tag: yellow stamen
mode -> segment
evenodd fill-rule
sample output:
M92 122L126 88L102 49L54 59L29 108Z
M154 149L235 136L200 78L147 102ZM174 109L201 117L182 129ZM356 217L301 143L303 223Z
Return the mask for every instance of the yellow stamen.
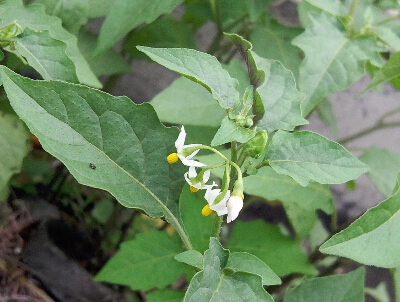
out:
M168 163L172 164L178 161L179 159L178 155L176 154L178 153L171 153L171 154L167 156L167 159Z
M204 216L208 216L214 211L212 210L211 210L208 204L207 205L203 207L202 211L202 215Z
M193 193L199 191L199 189L192 186L190 186L190 191Z

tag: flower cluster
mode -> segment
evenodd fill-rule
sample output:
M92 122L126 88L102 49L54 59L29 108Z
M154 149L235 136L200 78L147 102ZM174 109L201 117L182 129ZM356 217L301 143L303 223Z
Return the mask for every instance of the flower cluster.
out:
M228 214L227 221L228 223L234 220L238 217L239 213L243 206L243 190L241 180L239 185L234 188L231 195L231 190L214 188L218 185L214 182L211 184L207 184L210 177L210 168L206 167L206 165L192 159L198 152L201 149L202 145L198 144L184 145L186 134L183 125L175 144L177 152L171 154L167 157L167 161L171 164L177 162L179 159L185 165L189 167L189 171L184 174L185 179L190 186L191 192L196 192L203 189L207 191L204 196L208 204L202 209L202 215L206 216L210 215L214 210L219 216ZM196 171L196 167L204 167L198 174Z

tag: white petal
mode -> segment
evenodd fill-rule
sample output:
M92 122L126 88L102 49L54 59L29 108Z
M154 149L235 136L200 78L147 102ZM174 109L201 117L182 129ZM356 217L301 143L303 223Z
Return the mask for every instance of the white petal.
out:
M191 167L191 166L195 167L199 167L206 166L205 164L198 162L194 160L188 159L183 156L179 154L177 154L180 159L184 165Z
M186 133L184 129L184 126L182 126L178 137L175 143L175 147L177 148L178 154L181 151L184 145L185 140L186 136Z
M230 191L228 190L225 195L224 197L218 204L214 205L210 205L210 209L211 209L216 212L217 212L218 216L224 215L228 213L227 205L227 201L230 195ZM215 201L215 198L214 199Z
M212 187L211 187L209 188L208 188L205 194L205 198L209 204L209 206L211 206L216 198L220 193L221 192L220 189L212 189Z
M188 174L189 178L193 178L197 176L196 170L195 167L191 166L189 168Z
M190 174L190 169L188 173L187 171L184 175L184 177L187 183L192 186L192 182L191 181L188 177L189 172Z
M203 183L205 183L209 180L210 176L210 170L206 170L203 175Z
M234 195L230 197L227 203L228 216L227 217L227 223L229 223L237 218L241 209L243 208L243 199L238 196Z

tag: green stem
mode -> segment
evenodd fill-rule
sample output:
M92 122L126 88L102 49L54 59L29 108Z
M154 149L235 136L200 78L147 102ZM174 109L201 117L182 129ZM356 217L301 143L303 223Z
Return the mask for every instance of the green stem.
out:
M395 15L391 17L384 19L374 24L373 26L379 26L387 22L393 21L398 19L399 17L400 19L400 14L396 14L398 15Z
M199 145L201 146L191 147L194 149L206 149L211 151L215 153L221 157L224 161L228 161L230 160L217 150L213 148L206 145Z
M349 15L349 17L353 20L354 18L358 3L358 0L353 0L350 10Z
M236 141L232 141L231 144L231 162L236 163L237 161L237 146ZM229 189L232 190L234 183L237 177L236 171L232 169L231 168L230 175L231 182L229 185Z
M220 12L220 5L219 0L210 0L210 3L214 18L215 21L217 26L217 33L214 39L209 47L207 51L207 53L212 54L217 50L220 43L223 37L223 33L222 22Z
M363 130L359 132L344 138L340 140L338 140L338 143L343 144L345 144L350 141L361 137L381 129L395 127L399 127L400 125L400 121L397 121L393 122L384 122L378 123L375 125L369 128Z
M219 239L219 237L223 220L223 216L222 215L220 216L217 215L214 221L213 227L211 235L211 237L215 237L215 238Z

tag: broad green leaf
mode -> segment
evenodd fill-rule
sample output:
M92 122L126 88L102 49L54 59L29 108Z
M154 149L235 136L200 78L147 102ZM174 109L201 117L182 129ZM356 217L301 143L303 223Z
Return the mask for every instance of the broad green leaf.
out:
M213 138L218 129L213 127L194 126L186 125L185 128L187 133L186 140L189 144L195 143L197 144L210 145ZM208 152L212 153L211 152L211 151L204 150L203 149L202 154L206 154Z
M281 284L280 278L272 271L270 267L254 255L244 252L233 252L235 253L230 253L228 261L226 267L236 272L245 272L254 274L259 275L262 279L263 285L274 285Z
M0 201L4 200L8 195L8 182L13 174L20 172L23 160L29 149L29 146L27 142L29 135L24 124L16 116L2 112L0 112L0 158L2 159L0 163Z
M291 44L291 40L296 36L300 35L304 31L298 28L292 28L284 26L276 21L271 19L267 25L256 25L250 36L250 40L253 46L253 51L263 58L280 61L283 65L283 66L291 71L296 79L298 79L298 72L301 61L302 53L299 48Z
M400 26L396 19L395 21L389 22L385 22L384 24L374 27L373 26L373 31L380 40L381 40L395 51L397 52L400 51ZM387 18L387 15L384 16Z
M236 34L226 34L225 32L225 37L233 43L239 51L239 52L246 63L250 80L250 84L255 88L259 87L265 80L265 73L263 70L259 70L254 60L253 55L251 51L252 47L251 43L240 36Z
M152 60L202 85L208 90L223 109L235 109L240 103L238 90L237 92L238 81L230 76L228 72L223 68L216 58L208 54L199 52L195 50L189 49L174 48L170 49L166 48L153 48L138 46L137 48L149 56Z
M149 302L167 302L165 301L172 302L182 302L185 293L182 291L175 290L171 289L162 289L164 290L160 290L149 292L151 293L146 294L146 301Z
M265 72L265 81L257 90L262 100L263 106L264 104L265 113L261 120L259 121L258 128L265 130L269 133L279 129L286 130L292 130L297 126L309 123L302 116L300 105L305 96L297 90L293 74L283 66L280 62L272 60L268 60L258 56L253 51L253 56L257 65L257 67Z
M144 210L149 216L156 217L164 216L182 235L184 231L181 225L177 201L184 181L183 176L184 167L179 163L171 166L166 160L166 156L175 150L174 143L179 133L178 128L166 128L159 121L150 104L136 105L126 97L116 97L88 87L55 81L35 81L19 76L5 67L0 68L0 77L13 109L39 139L44 149L64 163L74 177L82 184L103 189L109 192L124 206Z
M135 47L139 45L151 47L180 48L189 48L196 49L194 38L195 33L192 26L188 24L176 21L173 17L159 19L135 31L135 34L131 35L124 44L124 49L130 53L134 57L140 59L150 59L145 55Z
M245 143L255 135L255 128L251 129L240 126L234 121L228 118L230 117L225 117L222 121L221 126L211 142L211 146L216 146L224 144L232 141L236 141L240 143Z
M161 121L170 123L188 125L200 126L219 127L223 118L226 116L226 112L215 101L210 93L203 87L183 77L176 80L169 86L151 100L151 103L154 107Z
M77 46L77 40L75 36L71 34L62 27L59 18L47 15L44 11L44 7L41 5L37 5L33 4L28 6L24 6L22 0L7 0L0 3L0 17L1 15L0 27L11 23L15 21L24 29L28 27L32 30L38 31L47 30L51 38L62 41L67 44L66 54L73 62L75 66L77 76L80 83L100 88L101 84L91 70L88 64L80 52Z
M309 275L313 275L317 272L313 266L308 263L308 259L301 249L300 245L290 237L285 236L280 232L278 227L267 224L261 220L254 220L256 221L246 222L237 221L235 224L228 242L228 248L233 252L246 252L256 256L269 266L278 276L281 276L296 272Z
M91 18L95 18L107 15L112 5L114 5L114 4L116 0L110 0L106 1L102 0L89 0L89 5L90 9L88 12L88 17Z
M92 7L90 7L90 0L70 0L66 1L60 0L35 0L35 4L41 4L45 6L47 14L59 17L62 21L63 27L69 31L74 34L78 33L81 26L87 23L88 19L88 14Z
M336 184L343 183L356 178L362 174L368 171L368 166L360 161L339 144L326 138L319 134L307 131L301 131L290 133L282 131L278 131L273 137L270 144L267 147L267 152L265 157L269 164L276 172L290 176L301 185L306 186L310 181L314 181L324 184Z
M175 81L151 100L151 103L155 109L161 121L176 124L183 124L185 127L189 125L207 127L219 127L223 118L226 116L226 112L215 101L210 93L203 87L195 83L184 77L175 80ZM232 60L228 65L223 65L223 68L226 69L231 76L239 80L238 90L242 95L249 82L247 74L240 62L236 60ZM210 140L206 143L209 145L217 129L216 128ZM187 131L189 137L191 131Z
M138 0L134 1L130 0L116 0L110 9L100 31L98 43L95 53L99 54L111 48L128 33L135 28L143 23L148 24L152 22L162 14L168 14L172 12L174 8L183 2L183 0Z
M365 293L369 295L374 298L376 302L391 302L387 287L385 282L381 282L375 287L377 288L365 288Z
M319 248L322 253L340 256L352 259L363 264L389 268L394 268L400 265L400 235L398 230L400 223L400 191L398 190L394 195L369 210L344 230L334 235Z
M83 55L89 64L91 68L96 76L105 75L110 75L124 73L131 71L131 67L122 56L122 55L111 49L97 56L94 56L94 51L97 39L96 35L84 29L81 29L78 36L78 46Z
M279 174L269 167L265 167L258 170L257 174L244 178L244 189L246 193L259 196L271 201L278 200L282 202L289 219L299 237L303 237L309 233L317 220L316 210L320 209L328 214L332 214L333 210L333 198L328 186L319 184L314 182L310 183L304 188L291 178L285 175Z
M138 234L134 240L127 241L121 244L121 247L117 254L111 258L95 277L95 281L101 281L129 286L134 290L140 289L145 291L157 286L161 289L174 282L184 273L188 273L191 268L186 265L174 260L174 256L182 251L182 246L179 238L176 234L171 236L164 232L154 230L147 234Z
M386 198L392 196L397 180L398 173L400 172L400 156L396 153L391 152L385 149L382 149L375 146L372 146L363 153L359 158L363 162L370 166L370 169L367 173L367 175L376 187Z
M362 93L384 82L390 81L391 80L400 76L400 52L396 52L398 53L393 54L383 67L378 71L377 71L372 79L370 84L360 93Z
M196 250L190 250L181 253L175 256L174 259L180 262L188 264L199 269L203 269L203 256L201 253Z
M360 268L349 273L341 275L336 275L311 279L304 279L300 285L292 289L289 288L286 293L284 298L284 302L323 302L327 301L332 302L364 302L364 286L365 268Z
M34 68L45 80L61 80L76 83L78 83L78 79L76 73L75 66L71 59L66 54L67 45L62 41L54 39L50 36L48 31L38 31L30 30L27 26L23 33L16 38L15 47L19 54L23 56L27 60L28 64Z
M205 193L203 190L193 193L189 189L189 185L185 185L180 196L179 202L179 206L183 222L186 230L194 249L203 253L208 247L213 225L215 217L214 218L215 213L205 218L201 213L202 209L208 202L203 198Z
M332 133L336 136L338 135L338 130L337 123L333 110L331 102L326 98L325 98L320 101L320 103L316 106L316 110L321 121L330 129Z
M231 77L237 79L239 83L237 90L239 91L240 95L243 95L247 87L250 85L248 73L244 66L242 62L236 59L232 59L229 63L228 65L222 65L225 70L227 70Z
M184 302L193 301L199 302L248 301L273 302L272 297L262 288L262 279L260 276L248 273L234 272L230 269L226 267L229 256L229 250L224 250L216 238L211 237L209 249L204 254L204 269L196 274L191 281L185 295Z
M346 89L355 81L364 75L364 66L366 61L381 61L378 52L385 51L385 49L382 45L378 44L376 38L372 35L366 35L351 39L347 38L345 33L342 28L337 19L323 13L319 16L312 15L313 25L307 28L304 33L294 39L292 43L302 49L305 54L305 58L300 67L300 74L299 83L300 91L306 94L306 98L302 104L302 111L304 116L308 115L322 99L338 91Z

